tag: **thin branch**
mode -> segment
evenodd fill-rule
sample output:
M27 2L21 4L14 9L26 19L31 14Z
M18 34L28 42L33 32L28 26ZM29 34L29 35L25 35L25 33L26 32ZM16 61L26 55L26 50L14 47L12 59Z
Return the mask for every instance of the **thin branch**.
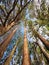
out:
M4 14L4 16L8 15L6 14L4 9L0 6L0 8Z
M15 21L19 14L21 14L22 10L31 2L29 0L22 8L17 14L13 20L12 22Z
M39 42L37 42L37 43L41 50L44 55L49 62L49 53L46 53L48 52L44 49L45 48L41 46Z
M16 4L17 4L18 0L14 0L13 6L11 10L9 11L7 16L6 17L4 24L5 27L6 22L8 19L11 13L15 8Z
M3 23L3 21L1 17L0 18L2 25Z

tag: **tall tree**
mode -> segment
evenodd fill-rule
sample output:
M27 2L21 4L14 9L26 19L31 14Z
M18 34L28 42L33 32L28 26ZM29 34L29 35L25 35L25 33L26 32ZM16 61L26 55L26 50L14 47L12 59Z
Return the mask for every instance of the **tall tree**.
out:
M10 41L17 29L13 30L12 34L10 33L8 37L1 43L0 48L0 59L1 59L4 53L4 52L6 49ZM4 44L3 45L3 43L4 43Z
M30 65L30 60L29 55L28 44L26 34L26 27L24 30L24 41L23 52L23 65Z
M44 55L49 62L49 56L48 52L45 51L47 50L43 49L45 48L41 46L39 42L36 43L39 45L39 46Z
M30 20L29 22L29 27L31 30L32 31L33 31L35 37L37 37L44 43L48 50L49 48L49 42L41 35L36 31L32 22Z

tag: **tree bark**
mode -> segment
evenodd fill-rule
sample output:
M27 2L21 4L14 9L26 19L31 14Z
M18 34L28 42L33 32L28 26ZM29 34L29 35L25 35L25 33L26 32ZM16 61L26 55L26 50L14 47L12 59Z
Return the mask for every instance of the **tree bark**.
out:
M7 58L4 63L4 65L10 65L10 62L15 52L16 48L18 44L18 40L16 43L16 44L12 50L10 54Z
M29 54L28 46L26 34L26 29L25 27L24 34L24 41L23 52L23 64L21 65L30 65L30 61Z
M49 49L49 42L38 33L38 35L39 39L43 42L48 49Z
M36 30L32 28L32 29L35 33L36 36L37 34L37 36L44 44L47 48L48 50L49 48L49 43L46 39L42 37L43 36L39 34Z
M46 51L40 44L38 41L37 43L44 55L49 62L49 55Z
M1 59L4 53L4 52L6 49L10 41L17 29L13 30L13 32L9 34L7 38L5 40L0 46L0 59Z

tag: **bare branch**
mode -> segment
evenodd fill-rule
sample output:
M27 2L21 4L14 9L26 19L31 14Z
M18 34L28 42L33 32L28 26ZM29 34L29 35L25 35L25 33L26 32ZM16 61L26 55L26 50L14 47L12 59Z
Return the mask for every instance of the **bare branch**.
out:
M7 15L4 9L0 6L0 8L4 14L5 17Z
M3 21L1 17L0 18L2 25L3 23Z
M6 22L8 19L11 13L15 8L16 4L17 4L18 0L14 0L13 6L11 10L9 11L7 16L6 17L4 24L5 27Z
M29 0L22 8L17 14L13 20L12 22L15 21L18 16L22 11L30 2Z

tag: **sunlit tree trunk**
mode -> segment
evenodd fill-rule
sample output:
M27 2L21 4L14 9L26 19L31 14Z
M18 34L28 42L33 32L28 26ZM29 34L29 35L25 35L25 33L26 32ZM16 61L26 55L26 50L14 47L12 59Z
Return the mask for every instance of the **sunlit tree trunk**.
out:
M37 42L38 45L43 53L49 62L49 55L46 51L43 46L40 45L40 42Z
M23 52L23 65L30 65L30 60L29 55L28 44L26 34L26 27L24 30L24 41Z
M7 58L4 63L4 65L9 65L12 58L15 52L20 40L18 39L15 45L10 54Z
M6 60L4 64L5 65L9 65L12 58L15 52L17 45L15 45L11 52L9 56Z
M33 30L36 36L43 42L45 46L49 49L49 42L41 35L34 29L35 30Z
M42 37L42 34L41 36L38 32L37 35L41 41L45 44L45 45L49 50L49 43L46 39Z
M9 35L3 42L2 44L1 42L0 49L0 59L1 59L3 55L5 50L6 50L7 47L10 42L10 41L15 33L17 29L16 29L14 30L13 31L13 32L9 34Z

